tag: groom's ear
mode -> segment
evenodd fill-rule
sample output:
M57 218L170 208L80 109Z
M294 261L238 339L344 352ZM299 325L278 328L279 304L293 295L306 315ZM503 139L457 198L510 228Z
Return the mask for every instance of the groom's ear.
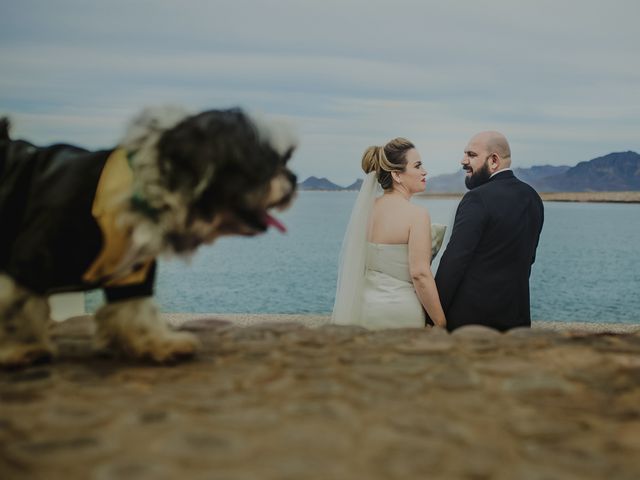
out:
M490 169L493 171L497 170L500 166L501 164L501 160L500 156L496 153L492 153L489 158L490 164Z

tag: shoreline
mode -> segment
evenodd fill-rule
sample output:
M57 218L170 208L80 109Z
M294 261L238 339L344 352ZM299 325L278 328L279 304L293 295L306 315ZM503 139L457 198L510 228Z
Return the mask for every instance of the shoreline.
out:
M591 203L626 203L633 204L640 203L640 191L604 191L600 192L538 192L543 201L548 202L568 202ZM463 192L455 193L425 193L418 195L422 198L443 199L460 199L464 194Z
M566 202L589 203L616 203L635 204L640 203L640 191L596 191L592 192L538 192L543 201L548 202ZM424 192L415 196L421 198L440 199L452 199L457 200L461 199L465 192ZM333 190L311 189L306 189L299 192L321 192L330 193L357 192L357 190Z
M162 313L162 318L173 327L179 327L188 322L202 320L215 320L232 324L233 326L246 327L277 323L297 324L309 328L317 328L328 324L331 316L318 314L227 314L205 313ZM532 321L532 330L571 331L576 331L588 333L640 333L640 323L621 323L587 322L539 321Z

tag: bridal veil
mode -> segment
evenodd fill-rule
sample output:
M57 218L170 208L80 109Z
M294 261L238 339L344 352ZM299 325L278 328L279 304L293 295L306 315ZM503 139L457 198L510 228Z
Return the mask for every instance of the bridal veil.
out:
M362 297L367 250L366 246L369 221L375 198L383 192L377 180L376 172L372 171L366 175L354 205L344 238L339 259L338 275L335 301L331 320L331 324L346 325L360 324L362 304Z

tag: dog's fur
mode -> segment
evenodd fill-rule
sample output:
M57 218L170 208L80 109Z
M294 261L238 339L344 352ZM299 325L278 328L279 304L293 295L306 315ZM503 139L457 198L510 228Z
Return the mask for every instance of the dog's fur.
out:
M145 109L130 125L122 142L113 150L93 152L69 145L56 145L42 148L8 137L9 121L0 118L0 246L0 366L24 366L56 354L48 336L49 312L47 297L52 292L104 288L108 301L95 315L97 326L96 345L101 349L117 349L132 357L164 362L195 353L198 341L189 333L172 331L162 323L151 298L156 257L162 254L191 255L200 244L210 243L223 234L254 235L266 231L269 226L283 227L267 210L287 208L295 192L296 178L285 166L297 144L288 127L245 113L238 109L208 111L193 115L176 108ZM108 237L96 213L101 191L104 206L113 216L112 229L126 240L109 271L93 268L107 249ZM129 183L116 182L115 189L100 189L109 167L115 163L130 171Z

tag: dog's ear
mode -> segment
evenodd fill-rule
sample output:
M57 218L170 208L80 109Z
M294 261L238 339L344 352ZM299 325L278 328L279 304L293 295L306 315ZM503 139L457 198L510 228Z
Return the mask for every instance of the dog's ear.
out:
M285 166L292 156L294 151L296 148L296 146L292 146L283 154L282 159L284 165L285 163Z
M9 140L9 136L10 122L8 118L7 117L4 117L0 118L0 140Z
M187 110L179 106L167 105L162 106L148 107L144 109L131 119L124 136L120 142L120 146L124 147L130 153L136 152L142 149L146 146L155 144L160 136L167 130L173 127L186 118L190 114Z
M267 119L262 113L256 112L249 112L247 115L256 131L261 141L269 145L272 150L278 154L284 163L288 161L298 144L298 136L293 126L288 122L283 119Z

